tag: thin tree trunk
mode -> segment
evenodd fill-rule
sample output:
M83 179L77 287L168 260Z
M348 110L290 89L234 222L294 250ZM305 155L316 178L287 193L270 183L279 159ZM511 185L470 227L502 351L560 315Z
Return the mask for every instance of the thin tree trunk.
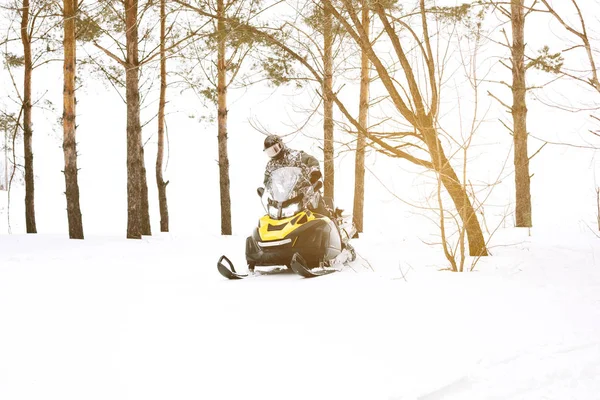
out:
M127 53L126 72L127 131L127 193L128 209L127 238L141 239L142 231L142 177L141 179L143 161L142 156L139 85L138 37L137 24L138 0L125 0L126 46Z
M83 239L84 237L79 199L78 173L77 164L76 137L76 99L75 95L76 81L76 36L75 17L77 6L77 0L64 0L64 80L63 103L64 108L63 117L63 149L65 165L64 172L65 176L67 209L69 235L70 239Z
M221 221L221 235L231 235L232 231L230 191L229 168L229 163L227 147L227 96L225 40L226 36L224 20L219 19L217 23L218 39L217 63L218 79L217 83L218 103L218 150L220 189ZM217 0L217 14L220 18L224 16L224 0Z
M355 180L354 193L353 216L353 221L358 233L363 233L364 201L365 158L365 147L366 139L363 134L359 134L357 138L355 161ZM368 55L363 49L361 52L361 75L359 101L359 117L358 122L366 132L368 128L369 94L369 60ZM362 0L362 13L361 20L364 30L368 33L370 29L370 13L367 0Z
M5 129L4 133L5 133L4 147L5 169L5 171L4 190L8 190L8 175L9 177L8 171L9 167L8 160L8 129Z
M324 196L329 198L334 199L334 165L333 142L334 136L333 113L333 98L328 94L332 92L333 68L333 64L332 47L333 43L332 20L332 16L329 6L325 3L324 10L324 51L323 55L324 71L323 90L324 122L323 121L324 136Z
M158 121L158 145L156 165L156 179L158 191L160 216L160 226L161 232L169 232L169 219L166 189L168 182L164 183L162 168L163 170L164 147L165 131L164 133L165 119L166 87L167 87L166 74L166 54L165 50L166 30L166 0L160 0L160 16L161 20L160 31L160 77L161 81L159 102Z
M598 229L600 232L600 187L596 187L596 192L597 210L597 219Z
M149 200L147 180L147 172L145 166L145 160L143 144L142 145L141 124L140 129L139 135L140 141L139 147L140 145L140 167L141 171L140 178L141 182L140 183L141 193L140 202L141 206L140 213L142 235L151 236L151 227L149 211Z
M432 159L433 167L440 175L442 183L450 196L458 212L462 222L466 229L469 247L469 254L472 256L487 256L488 254L484 237L476 214L465 188L461 183L445 154L437 133L430 118L426 117L424 122L419 128L423 135L430 154Z
M511 0L511 17L513 42L511 47L512 57L512 70L513 82L512 86L513 100L512 112L513 120L515 181L516 197L516 206L515 215L517 227L532 227L532 214L530 184L529 159L527 144L528 139L527 124L526 89L524 55L524 29L525 21L523 0Z
M23 0L23 4L21 24L21 38L24 54L24 82L23 105L24 149L25 169L25 199L26 233L37 233L35 214L34 191L33 155L32 144L32 102L31 98L32 94L32 74L33 70L30 38L28 30L30 10L30 4L29 0Z

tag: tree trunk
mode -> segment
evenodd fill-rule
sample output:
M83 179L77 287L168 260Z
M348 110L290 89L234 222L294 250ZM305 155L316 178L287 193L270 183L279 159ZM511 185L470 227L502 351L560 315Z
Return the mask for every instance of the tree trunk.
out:
M488 254L485 241L481 227L474 209L465 187L461 183L445 154L441 142L431 119L427 117L425 122L420 125L419 129L422 133L432 159L433 169L439 173L443 184L451 198L458 212L462 222L466 230L469 247L469 256L487 256Z
M164 130L165 122L165 114L166 92L167 83L166 78L166 54L165 50L166 30L166 0L160 0L160 16L161 20L160 31L160 79L161 81L159 103L158 120L158 145L156 165L156 181L158 190L160 217L160 228L161 232L169 232L169 219L166 190L167 185L164 181L163 176L164 140L165 134Z
M77 164L76 137L76 99L75 94L76 80L76 36L75 17L77 6L77 0L64 0L64 58L63 123L63 149L65 165L64 169L66 189L66 194L69 235L70 239L83 239L84 237L79 199L78 173Z
M34 191L33 155L32 144L32 102L31 98L32 94L32 74L33 70L30 38L28 30L30 10L30 4L29 0L23 0L23 6L21 24L21 38L24 54L24 81L23 104L24 149L25 169L25 206L26 228L26 233L37 233L35 214Z
M220 188L221 222L221 235L231 235L232 231L230 190L229 169L229 163L227 147L227 93L225 49L225 44L226 34L224 21L220 18L217 22L218 40L217 62L218 78L217 84L218 102L218 154L219 166ZM217 0L217 16L224 17L224 0Z
M366 139L363 134L359 134L357 138L355 161L355 180L354 193L353 216L353 221L358 233L363 233L364 198L365 160L365 147ZM369 94L369 59L366 52L362 49L361 54L361 75L359 101L359 123L366 132L368 128ZM370 14L367 0L362 0L362 23L364 30L368 33L370 29Z
M149 211L149 201L147 179L147 172L145 166L145 161L144 150L142 142L141 124L139 134L140 141L139 145L140 149L140 166L141 172L140 177L141 183L140 181L141 194L140 201L141 207L140 211L141 227L141 235L151 236L151 227Z
M8 129L5 129L4 134L4 167L5 165L4 171L5 177L3 190L8 190L9 173L8 172L9 168L8 159Z
M126 72L127 131L127 195L128 209L127 238L141 239L142 231L142 166L143 162L142 153L140 114L138 45L137 19L138 5L138 0L125 0L126 46L127 53Z
M527 146L528 136L526 121L527 117L526 92L524 53L525 46L524 39L524 29L525 21L523 0L511 0L511 18L513 42L511 47L512 57L512 70L513 82L512 86L513 100L512 113L513 117L514 159L515 174L516 206L515 215L517 227L532 227L532 214L530 184L529 159Z
M328 94L332 92L333 68L332 46L333 42L332 21L332 16L329 6L325 3L324 10L324 33L324 48L323 59L324 69L323 90L324 120L323 124L324 132L324 196L329 198L334 199L334 155L333 142L334 136L333 113L333 98Z

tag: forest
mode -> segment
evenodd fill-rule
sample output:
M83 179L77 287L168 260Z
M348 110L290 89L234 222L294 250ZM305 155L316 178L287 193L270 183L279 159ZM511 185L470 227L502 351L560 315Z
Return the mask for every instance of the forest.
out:
M89 86L100 85L121 117L119 148L124 159L108 156L126 177L126 212L126 238L139 239L156 231L170 232L169 179L170 141L169 120L184 112L217 139L211 150L218 166L218 186L205 187L204 195L217 200L221 235L233 234L232 204L240 200L232 195L230 147L236 145L230 122L248 117L230 112L237 102L284 91L296 107L283 131L274 132L266 118L251 120L251 132L259 141L268 133L279 133L289 142L298 136L311 145L322 164L325 196L338 199L341 171L353 170L351 190L345 191L358 232L370 223L365 217L365 179L384 176L385 172L368 172L389 161L420 182L418 196L402 199L430 222L436 245L456 272L472 267L465 260L489 255L488 242L499 226L535 227L532 181L537 177L530 165L551 149L578 148L587 156L594 154L600 129L598 61L600 44L594 2L533 0L491 1L301 1L229 0L201 1L163 0L102 0L98 1L6 0L1 6L0 47L3 61L0 118L3 139L0 186L4 192L2 224L11 233L11 222L24 220L23 233L38 233L36 214L45 200L38 195L38 185L51 184L39 177L36 161L62 150L62 180L63 206L67 225L70 239L83 239L86 217L81 205L80 164L87 161L78 148L81 135L102 135L102 128L80 123L79 102L94 102ZM600 188L593 180L586 187L597 195L587 203L590 230L600 230ZM43 135L60 138L59 146L35 145ZM569 123L571 131L561 136L547 129ZM498 200L493 193L503 190L510 193ZM256 155L248 155L248 162L262 155L257 145Z
M597 151L600 147L600 1L591 0L0 0L0 400L119 400L366 400L599 399L600 389L600 184ZM334 202L336 215L311 210L296 191L302 168L272 169L268 187L265 171L283 150L305 151L320 168L306 187ZM350 235L338 220L351 219L358 235ZM270 134L280 137L265 149Z

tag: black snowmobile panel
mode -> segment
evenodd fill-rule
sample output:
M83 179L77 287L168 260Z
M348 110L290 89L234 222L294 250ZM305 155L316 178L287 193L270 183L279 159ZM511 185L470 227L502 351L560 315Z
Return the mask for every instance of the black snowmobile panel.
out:
M266 265L289 265L295 253L299 253L306 261L310 269L319 265L320 261L334 259L342 250L341 240L333 222L328 218L315 218L294 228L289 234L274 241L265 241L261 236L260 228L255 229L252 236L248 237L246 243L246 261L257 266Z

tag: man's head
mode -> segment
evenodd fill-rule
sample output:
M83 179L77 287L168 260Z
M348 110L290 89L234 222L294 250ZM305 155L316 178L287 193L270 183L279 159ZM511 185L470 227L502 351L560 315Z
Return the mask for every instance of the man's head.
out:
M281 157L285 148L285 146L282 140L279 136L275 135L268 135L264 141L264 147L263 151L272 159L275 159Z

